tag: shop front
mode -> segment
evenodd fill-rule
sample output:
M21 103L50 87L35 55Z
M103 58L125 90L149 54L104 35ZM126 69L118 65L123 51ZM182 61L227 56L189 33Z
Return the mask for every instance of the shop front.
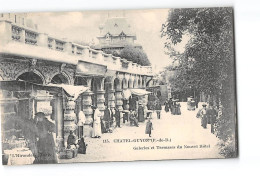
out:
M78 120L75 111L75 102L82 93L86 92L89 88L82 86L64 85L55 84L43 85L22 81L1 81L0 85L1 93L1 97L0 102L1 106L2 134L2 142L3 164L8 165L43 163L58 163L59 158L66 157L67 153L72 152L66 150L67 143L67 139L70 133L78 134Z

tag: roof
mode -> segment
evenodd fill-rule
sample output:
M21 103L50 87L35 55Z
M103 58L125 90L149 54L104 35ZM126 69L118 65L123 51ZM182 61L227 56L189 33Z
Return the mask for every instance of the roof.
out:
M127 36L134 36L135 38L136 34L133 31L131 25L128 23L126 18L124 17L113 17L115 18L110 18L104 23L105 24L100 26L101 32L100 36L104 36L108 33L113 36L117 36L121 34L122 32Z

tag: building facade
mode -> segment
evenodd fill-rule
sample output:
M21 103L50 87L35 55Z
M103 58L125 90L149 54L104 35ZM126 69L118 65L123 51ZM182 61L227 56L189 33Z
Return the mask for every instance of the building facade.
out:
M22 110L26 111L26 116L33 118L34 114L41 111L47 111L56 124L56 135L58 143L63 147L70 130L75 131L77 128L77 116L80 111L83 111L86 117L85 123L83 127L83 136L90 136L93 112L91 106L97 106L102 113L107 105L112 108L117 107L122 111L123 109L122 91L128 89L144 89L155 85L151 66L142 66L119 57L115 57L110 54L71 42L66 40L58 39L47 34L38 32L37 26L30 23L26 24L26 15L22 16L16 16L5 14L0 16L0 77L2 92L1 102L4 108L11 108L4 105L11 103L20 104ZM85 91L75 98L75 96L64 96L64 91L66 87L70 86L71 90L85 87ZM130 36L127 30L117 34L119 38L124 32L125 41L131 42L135 39L135 35ZM3 110L1 115L7 114ZM22 84L15 81L24 81ZM2 88L8 84L7 88Z
M95 46L95 48L103 51L110 50L110 51L120 53L120 52L125 46L129 45L142 49L141 45L135 43L136 39L137 39L136 35L131 26L125 17L114 17L112 18L108 18L105 23L100 25L99 27L100 33L98 37L97 37L99 41L99 44Z

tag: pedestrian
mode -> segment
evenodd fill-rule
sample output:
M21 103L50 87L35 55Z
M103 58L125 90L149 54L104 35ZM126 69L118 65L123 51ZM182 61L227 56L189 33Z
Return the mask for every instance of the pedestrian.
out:
M94 111L94 115L93 130L92 137L95 138L101 138L102 131L101 130L101 119L102 115L100 111L97 107L93 106Z
M171 114L173 114L172 110L174 109L172 109L173 103L173 101L171 97L168 102L168 105L171 112Z
M171 107L171 111L172 115L177 115L177 100L173 100L173 105Z
M218 114L214 107L211 105L208 110L207 113L209 122L207 123L211 125L211 133L214 134L214 128L216 121L216 119Z
M67 148L71 148L69 147L74 145L75 146L78 144L76 143L77 139L76 136L75 136L73 131L71 130L67 140Z
M146 124L146 127L145 134L149 134L149 137L151 137L151 133L153 129L153 125L151 121L151 118L148 118L148 120Z
M110 131L111 123L111 119L113 115L111 112L112 112L108 107L107 105L104 111L104 118L103 116L104 128L103 133L111 132Z
M195 104L196 108L198 108L198 104L199 102L198 98L195 98Z
M140 103L139 102L138 113L138 121L140 122L144 122L145 118L144 117L144 108L142 104Z
M206 110L207 105L205 103L202 105L203 107L200 111L201 122L201 126L205 129L207 128L207 108Z
M83 125L85 124L86 120L86 119L85 115L83 111L80 111L78 115L79 120L78 123L78 136L80 139L83 135Z
M157 100L155 108L157 115L157 119L160 119L161 117L161 112L162 108L161 104L159 100Z
M55 125L46 118L44 113L43 112L39 112L37 113L36 113L35 117L37 120L37 124L36 122L38 140L37 143L38 155L36 158L35 163L40 164L44 164L57 163L55 149L55 142L52 133L56 132L56 130Z
M86 154L86 150L87 144L86 145L84 139L82 136L78 144L79 148L78 149L78 153L82 154Z
M167 98L164 104L165 106L165 112L169 112L169 103Z
M122 128L120 126L120 112L117 106L115 109L115 113L116 127Z
M129 117L130 121L130 125L136 125L134 126L139 127L137 117L136 119L137 114L136 113L134 110L130 110L130 116Z
M180 110L181 106L180 104L177 99L176 102L177 100L176 105L176 115L181 115L181 108Z

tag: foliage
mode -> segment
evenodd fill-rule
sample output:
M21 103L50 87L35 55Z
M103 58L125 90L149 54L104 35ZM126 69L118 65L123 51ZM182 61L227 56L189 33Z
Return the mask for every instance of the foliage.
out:
M237 151L233 148L237 145L229 141L236 141L235 130L235 114L234 73L235 73L234 66L233 15L233 8L201 8L199 9L173 9L169 10L168 18L166 22L162 27L161 36L167 38L167 42L165 42L165 46L169 55L173 60L174 62L178 62L178 68L168 68L169 70L174 69L175 73L170 81L174 90L179 91L187 91L192 88L197 91L202 92L215 98L222 107L221 109L222 115L217 122L217 136L223 141L224 145L220 145L221 149L221 153L227 157L237 155L231 152ZM185 47L185 51L181 54L177 54L177 50L176 52L173 46L183 41L185 35L189 35L190 39Z
M103 51L107 54L112 54L114 56L124 58L129 61L131 61L135 63L139 64L143 66L147 66L151 65L149 60L146 54L142 49L137 48L133 47L135 46L129 45L122 49L120 53L117 52L110 49L107 49Z
M142 49L136 48L130 45L126 46L119 54L121 58L124 58L135 63L139 64L143 66L148 66L150 65L150 61L149 61L147 56L145 52Z

